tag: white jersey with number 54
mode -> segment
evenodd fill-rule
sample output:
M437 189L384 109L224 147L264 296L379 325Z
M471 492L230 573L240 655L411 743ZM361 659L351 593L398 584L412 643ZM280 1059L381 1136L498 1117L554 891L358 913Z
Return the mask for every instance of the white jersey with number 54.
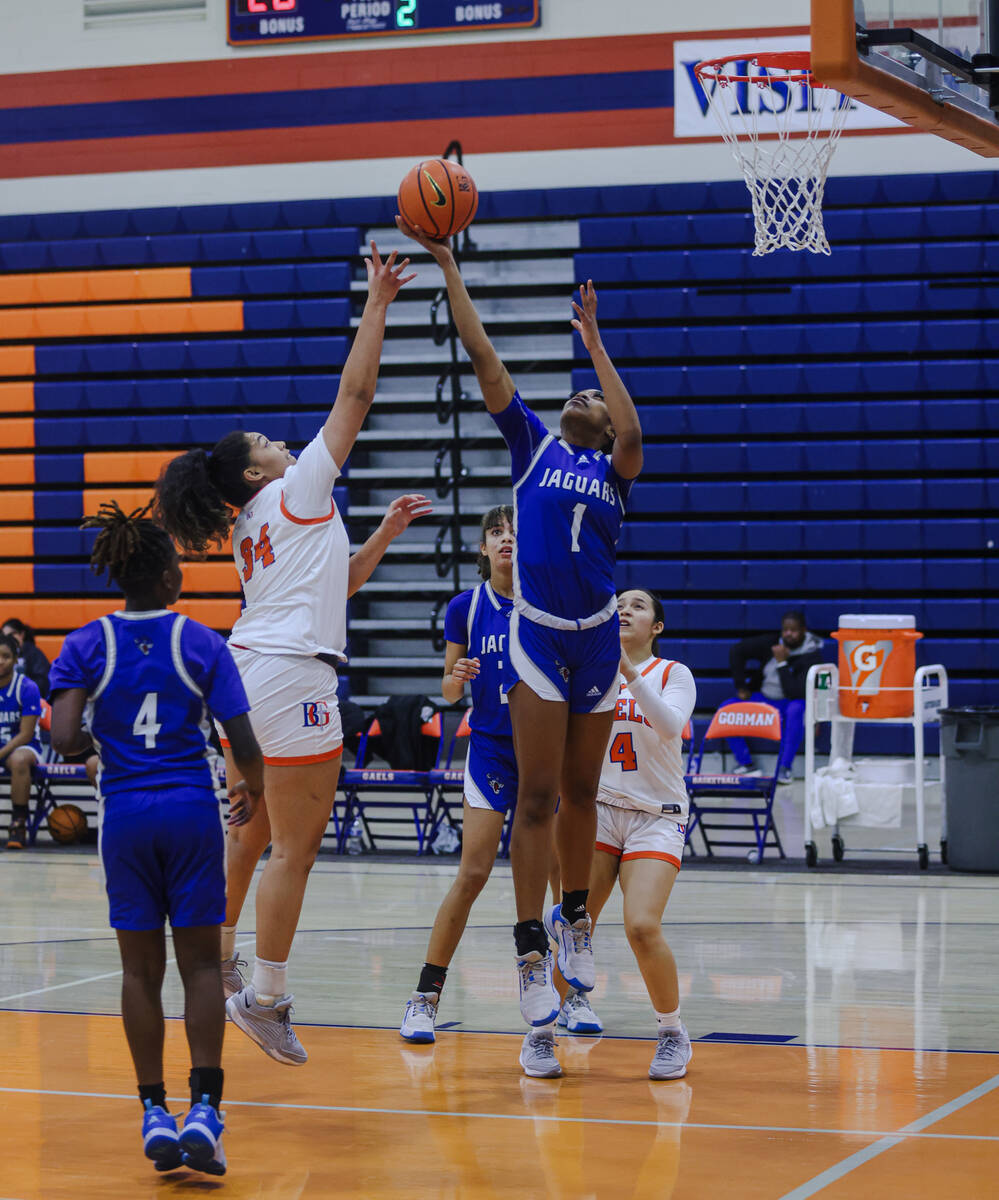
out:
M320 432L283 476L262 488L241 511L232 530L232 547L247 606L233 627L230 643L265 654L305 655L334 654L345 661L347 588L349 563L349 538L332 498L332 488L339 471Z

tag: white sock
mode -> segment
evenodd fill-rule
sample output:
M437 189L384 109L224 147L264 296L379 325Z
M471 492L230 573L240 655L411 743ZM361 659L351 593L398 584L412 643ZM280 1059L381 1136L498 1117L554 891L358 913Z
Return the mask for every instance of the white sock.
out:
M257 1002L265 1006L273 1006L286 992L287 961L280 963L272 962L255 957L252 982Z
M235 951L236 925L229 926L221 925L221 955L222 961L232 960L235 956Z
M655 1012L657 1023L657 1032L660 1034L666 1032L679 1032L681 1028L680 1011L678 1007L674 1012Z

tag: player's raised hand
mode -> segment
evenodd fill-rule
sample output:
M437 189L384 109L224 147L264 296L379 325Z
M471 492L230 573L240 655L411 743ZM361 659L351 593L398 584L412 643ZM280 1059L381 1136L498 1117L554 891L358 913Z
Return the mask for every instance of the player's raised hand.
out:
M252 818L262 797L262 793L256 792L251 790L245 780L241 779L232 785L228 790L230 804L227 825L235 827L247 824Z
M629 656L626 650L622 646L619 668L620 674L629 682L635 679L638 673L636 668Z
M369 300L386 306L394 300L401 287L416 277L416 273L404 274L411 261L408 257L397 263L397 251L393 250L383 263L374 240L370 241L371 257L365 257L365 262L368 278Z
M449 239L431 239L420 230L408 224L401 215L397 214L395 218L395 223L400 232L417 243L424 249L443 267L453 259Z
M381 523L382 527L394 539L404 532L413 520L419 517L430 515L433 511L433 503L423 494L406 494L393 500L386 511Z
M597 308L597 294L592 281L588 279L585 285L580 285L579 291L580 303L572 302L572 307L576 316L570 323L581 335L585 347L590 354L602 346L596 318Z

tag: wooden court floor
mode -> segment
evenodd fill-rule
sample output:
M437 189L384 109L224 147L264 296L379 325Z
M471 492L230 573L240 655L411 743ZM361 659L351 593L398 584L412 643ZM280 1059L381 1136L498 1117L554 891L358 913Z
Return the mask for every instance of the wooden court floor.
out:
M527 1080L516 1063L520 1032L511 962L509 869L499 867L478 905L446 986L436 1047L407 1047L395 1030L419 966L433 912L454 874L453 863L321 859L314 873L292 962L297 1023L311 1061L301 1069L279 1066L232 1028L225 1048L228 1174L222 1181L186 1172L158 1177L140 1153L138 1102L117 1008L120 976L95 861L91 854L38 850L0 864L0 1103L5 1152L0 1158L0 1200L167 1197L201 1194L280 1200L302 1197L670 1197L687 1200L721 1197L991 1197L999 1171L999 951L994 880L970 876L828 876L684 869L667 914L667 931L680 965L684 1016L696 1044L687 1080L654 1084L645 1076L653 1047L649 1005L623 936L619 900L611 901L595 940L600 974L593 1001L608 1030L601 1039L559 1038L562 1080ZM182 1112L187 1068L179 984L171 967L166 995L168 1091ZM245 953L252 947L252 919L247 919Z

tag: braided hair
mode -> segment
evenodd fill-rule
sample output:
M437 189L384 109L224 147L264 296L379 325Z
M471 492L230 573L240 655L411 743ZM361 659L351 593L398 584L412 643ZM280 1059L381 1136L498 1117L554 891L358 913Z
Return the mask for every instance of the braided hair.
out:
M98 575L105 572L126 594L156 582L177 556L174 544L168 533L147 517L151 504L126 514L114 500L101 504L96 516L86 518L81 527L99 529L91 554L91 569Z
M203 555L211 544L221 547L228 536L233 522L232 509L241 509L258 490L246 481L243 473L250 464L250 441L243 431L232 431L224 436L209 453L200 448L189 451L171 460L164 468L157 482L153 513L156 521L190 554Z

